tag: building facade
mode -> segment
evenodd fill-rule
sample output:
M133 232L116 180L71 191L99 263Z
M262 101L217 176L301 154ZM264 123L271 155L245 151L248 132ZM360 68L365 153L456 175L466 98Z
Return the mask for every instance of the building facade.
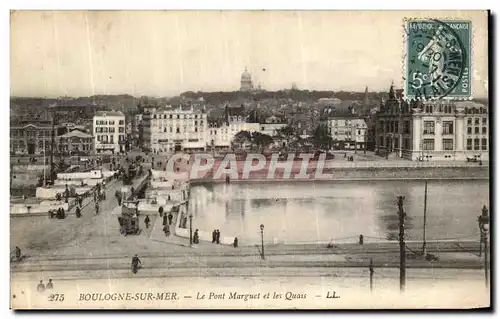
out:
M142 147L157 154L160 153L181 151L188 150L205 150L207 143L207 134L208 130L207 115L204 111L196 111L191 107L187 108L179 107L177 108L168 107L161 109L150 109L143 115L142 122L143 131L142 142Z
M14 155L42 155L50 151L52 136L52 121L21 121L23 122L11 123L10 130L10 153ZM54 130L55 135L58 130Z
M327 128L332 140L332 148L361 150L366 148L367 142L367 125L364 119L352 114L347 114L342 116L332 116L327 118Z
M94 146L95 153L109 153L114 154L121 153L126 151L126 129L125 116L122 112L116 111L99 111L94 115L93 120Z
M94 138L92 135L84 133L78 130L74 130L56 138L57 149L59 154L68 155L91 155L93 148L93 142Z
M489 152L489 139L488 110L487 106L473 102L429 101L431 102L414 101L409 104L400 96L396 96L392 87L389 93L389 100L381 108L377 114L376 127L376 151L379 155L387 157L393 153L397 157L413 160L427 161L438 160L456 160L461 161L469 159L478 159L487 160Z

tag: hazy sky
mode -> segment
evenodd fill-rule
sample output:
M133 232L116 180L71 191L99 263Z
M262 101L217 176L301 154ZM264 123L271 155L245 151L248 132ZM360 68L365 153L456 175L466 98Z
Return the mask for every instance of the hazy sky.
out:
M394 11L390 12L306 11L299 12L287 11L264 12L260 11L183 11L179 12L153 11L33 11L11 13L11 94L18 96L85 96L95 94L119 94L169 96L185 91L226 91L239 89L240 76L246 65L252 74L255 84L261 83L264 88L270 90L290 88L294 82L301 89L351 90L364 91L366 85L372 90L386 90L392 81L402 88L403 42L403 17L454 17L472 20L474 29L473 78L474 96L486 96L487 72L487 16L485 12L459 12L451 11L444 13Z

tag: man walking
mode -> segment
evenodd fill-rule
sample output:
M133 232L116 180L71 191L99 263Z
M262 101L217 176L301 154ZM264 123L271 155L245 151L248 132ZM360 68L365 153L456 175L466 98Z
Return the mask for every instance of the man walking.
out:
M171 211L168 216L169 225L172 225L173 216Z
M217 232L216 230L213 230L212 235L212 243L215 243L216 242Z
M216 238L216 244L220 244L220 230L217 229Z
M150 220L148 215L146 215L146 217L144 221L146 226L146 228L150 228L149 227Z
M40 280L40 282L37 286L37 291L40 292L44 292L45 290L45 285L43 284L43 280Z

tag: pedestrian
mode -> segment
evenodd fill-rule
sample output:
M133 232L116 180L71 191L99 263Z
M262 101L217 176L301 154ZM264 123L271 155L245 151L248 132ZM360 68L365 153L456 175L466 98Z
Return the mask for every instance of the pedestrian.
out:
M144 221L147 229L148 227L149 229L149 226L150 220L148 215L147 215Z
M236 248L238 247L238 239L239 238L235 237L233 243L233 247Z
M76 207L76 217L79 218L81 217L81 214L80 207Z
M173 215L171 211L168 216L168 219L169 225L172 225Z
M220 231L221 230L217 229L216 238L216 244L220 244Z
M47 285L46 284L46 289L49 290L49 289L53 289L53 286L52 279L49 279L49 281Z
M168 225L165 225L163 229L164 233L165 233L166 237L169 237L170 233L170 230Z
M80 208L82 207L83 200L81 196L79 196L78 201Z
M37 291L40 292L44 292L45 290L45 285L43 284L43 280L40 280L40 282L37 286Z
M15 250L16 259L18 262L21 258L21 249L17 246L16 245Z
M212 243L215 243L216 241L217 235L217 231L214 229L212 233Z
M162 218L164 210L163 206L160 206L158 210L160 218L161 216Z
M196 229L194 234L193 237L193 243L195 244L199 244L199 232L198 234L199 230L197 229Z

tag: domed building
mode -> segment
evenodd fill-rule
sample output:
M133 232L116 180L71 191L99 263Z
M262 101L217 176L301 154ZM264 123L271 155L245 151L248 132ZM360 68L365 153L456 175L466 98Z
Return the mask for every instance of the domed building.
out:
M247 68L245 68L245 69L241 76L241 80L240 85L241 83L240 90L241 91L252 91L253 89L253 85L251 77L251 75L247 70Z

